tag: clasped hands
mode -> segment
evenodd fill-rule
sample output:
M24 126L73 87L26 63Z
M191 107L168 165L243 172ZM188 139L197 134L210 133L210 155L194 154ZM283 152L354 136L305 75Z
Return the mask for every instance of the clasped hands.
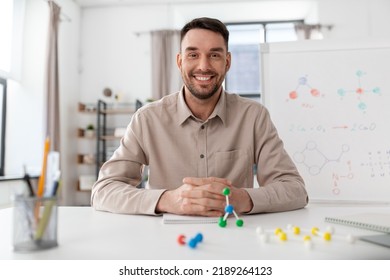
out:
M236 212L241 213L249 212L253 206L252 200L246 190L234 187L228 179L212 177L202 178L187 177L183 179L183 185L175 189L165 191L161 196L156 208L156 212L161 213L170 213L184 215L215 216L221 216L225 214L226 199L222 192L223 189L227 187L230 189L229 202L233 205Z

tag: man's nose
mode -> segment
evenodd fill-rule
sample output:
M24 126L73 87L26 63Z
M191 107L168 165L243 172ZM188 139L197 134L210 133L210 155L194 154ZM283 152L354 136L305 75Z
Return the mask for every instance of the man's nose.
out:
M199 60L199 63L198 68L202 71L206 71L210 70L211 67L209 66L211 65L210 62L210 58L207 56L201 56Z

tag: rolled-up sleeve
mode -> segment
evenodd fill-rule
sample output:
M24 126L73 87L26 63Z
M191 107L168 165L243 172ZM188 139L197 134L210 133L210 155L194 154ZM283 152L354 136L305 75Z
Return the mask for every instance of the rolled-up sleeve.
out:
M276 129L272 122L268 111L264 107L255 122L255 156L257 160L257 170L256 175L260 188L250 188L246 189L253 202L253 207L250 213L275 212L292 210L302 208L306 206L308 202L308 196L305 187L304 181L290 157L284 148L283 142L279 137Z

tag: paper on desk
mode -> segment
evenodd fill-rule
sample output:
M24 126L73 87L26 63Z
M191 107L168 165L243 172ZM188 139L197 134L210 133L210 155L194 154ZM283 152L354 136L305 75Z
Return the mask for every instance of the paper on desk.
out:
M386 233L390 233L390 214L382 213L361 213L359 214L355 214L343 216L333 217L326 217L325 220L327 222L339 224L366 229L374 231L377 231Z
M198 216L178 215L173 214L165 213L167 214L163 214L163 223L166 224L201 224L218 223L219 219L219 217L206 217Z

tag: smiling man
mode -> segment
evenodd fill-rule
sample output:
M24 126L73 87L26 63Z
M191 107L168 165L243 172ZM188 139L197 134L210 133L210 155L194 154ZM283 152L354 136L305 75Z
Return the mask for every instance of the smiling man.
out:
M164 213L209 216L220 216L224 214L225 200L222 190L226 187L231 189L229 200L237 213L256 213L284 211L302 208L307 204L308 199L303 181L291 159L286 152L267 111L261 104L224 91L222 84L231 64L231 55L228 51L229 33L225 25L215 18L197 18L186 24L181 31L181 41L180 52L177 56L177 64L182 76L184 85L181 91L167 96L140 109L135 113L119 146L110 160L105 163L100 170L99 177L92 190L91 202L95 209L117 213L157 215ZM142 178L142 168L149 165L149 180L146 189L136 189ZM253 188L254 168L256 165L256 179L261 187Z

